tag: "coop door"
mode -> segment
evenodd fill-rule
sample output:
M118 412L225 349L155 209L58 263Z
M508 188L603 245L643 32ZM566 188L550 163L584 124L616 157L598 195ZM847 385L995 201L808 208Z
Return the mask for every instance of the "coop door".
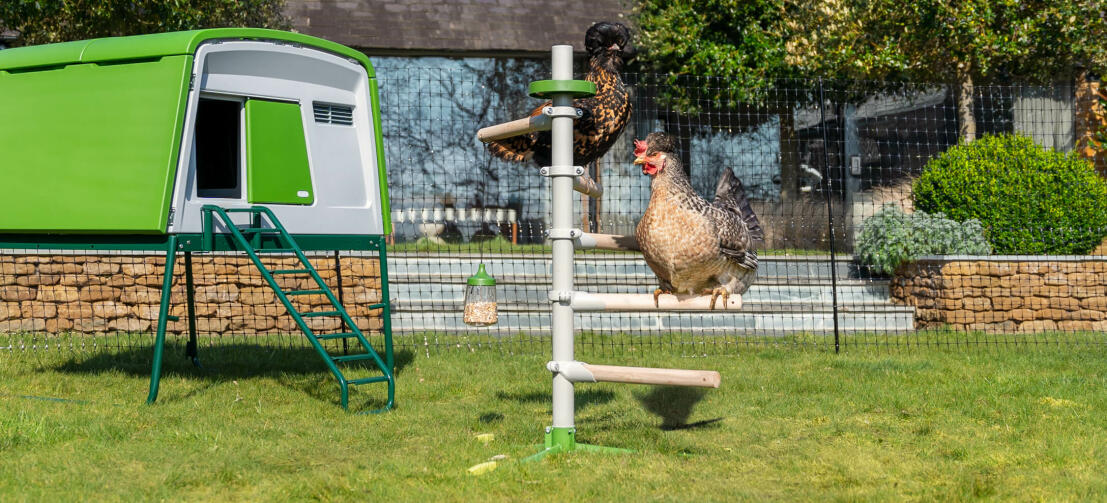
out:
M248 199L250 203L312 205L314 198L305 136L299 103L294 103L251 99L246 102L246 146Z

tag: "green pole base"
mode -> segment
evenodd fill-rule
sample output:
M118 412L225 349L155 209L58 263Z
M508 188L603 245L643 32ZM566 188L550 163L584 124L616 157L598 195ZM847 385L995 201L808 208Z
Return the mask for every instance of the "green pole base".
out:
M632 453L636 451L629 449L601 446L581 443L577 443L575 439L576 428L552 427L547 427L545 435L544 449L537 453L522 459L523 463L541 460L548 455L566 453L576 451L592 452L612 454L621 454Z

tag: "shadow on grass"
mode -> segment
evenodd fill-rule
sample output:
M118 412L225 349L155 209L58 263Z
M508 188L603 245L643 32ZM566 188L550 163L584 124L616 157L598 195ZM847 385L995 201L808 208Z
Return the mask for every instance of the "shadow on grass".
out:
M662 421L660 429L668 431L698 428L715 424L724 418L718 418L698 421L691 423L687 422L695 405L705 397L706 390L699 388L668 386L655 386L647 393L635 393L635 397L647 411L661 417Z
M166 343L163 359L162 378L179 377L204 381L205 383L178 397L187 398L201 393L217 384L242 379L268 377L322 401L338 404L337 383L317 352L312 347L279 347L237 343L201 348L199 354L202 367L195 367L186 356L184 344ZM153 352L152 348L136 348L88 355L76 355L57 365L45 365L41 368L65 373L90 374L118 371L137 377L150 376ZM381 374L370 360L338 364L347 379ZM414 353L408 350L394 352L394 374L398 377L414 359ZM328 381L335 386L319 386ZM355 409L354 399L351 399L351 410ZM384 384L368 388L383 388Z
M575 404L578 408L607 403L615 399L615 393L608 390L599 390L590 389L575 392ZM513 393L497 392L496 397L501 400L514 401L522 403L551 403L551 394L547 392Z

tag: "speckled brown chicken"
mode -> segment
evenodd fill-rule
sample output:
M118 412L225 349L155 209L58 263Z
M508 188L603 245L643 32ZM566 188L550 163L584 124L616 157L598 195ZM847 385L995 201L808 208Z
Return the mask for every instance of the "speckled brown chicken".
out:
M711 204L695 192L676 152L677 143L673 137L665 133L650 133L644 141L635 141L635 164L642 164L642 173L651 176L651 197L646 211L635 230L638 244L648 265L658 277L660 287L654 291L655 305L659 294L667 293L712 294L710 308L715 309L717 299L722 295L724 307L731 293L743 294L755 279L758 262L753 246L755 242L763 239L763 232L746 196L743 186L729 168L725 168L716 188L715 200Z
M583 166L602 157L617 139L629 121L631 111L628 90L620 74L625 64L635 57L636 50L630 41L630 33L626 26L618 23L601 22L590 27L586 34L585 46L589 57L589 70L585 78L596 85L597 94L592 97L574 100L573 106L583 110L583 115L574 122L574 165ZM487 146L491 153L508 161L521 162L532 160L540 166L548 166L551 162L551 132L545 131L489 142ZM551 106L552 102L546 102L532 111L529 116L539 116L545 107Z

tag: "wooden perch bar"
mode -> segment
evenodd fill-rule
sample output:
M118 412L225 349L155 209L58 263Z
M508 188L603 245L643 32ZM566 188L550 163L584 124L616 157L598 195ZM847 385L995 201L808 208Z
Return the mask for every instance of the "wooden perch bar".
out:
M601 184L593 179L589 175L585 174L573 179L573 189L578 192L596 199L601 199L603 195L603 188Z
M582 237L576 240L575 244L578 249L598 249L628 251L640 251L636 236L632 235L624 235L584 233Z
M718 388L721 381L720 373L714 371L634 367L602 365L595 365L573 360L575 361L551 361L547 363L547 369L571 382L613 382L658 385L703 387Z
M710 310L711 295L680 295L664 294L659 296L657 307L652 294L599 294L583 292L573 292L571 304L574 311L589 312L667 311L706 311ZM724 306L722 295L717 298L715 310L739 310L742 306L742 299L740 294L731 294Z
M582 366L593 375L598 382L610 382L658 385L718 388L721 382L721 375L715 371L674 369L650 368L585 364Z
M477 134L478 139L483 142L488 142L502 139L538 131L550 130L552 121L550 115L542 114L487 127L480 129Z

